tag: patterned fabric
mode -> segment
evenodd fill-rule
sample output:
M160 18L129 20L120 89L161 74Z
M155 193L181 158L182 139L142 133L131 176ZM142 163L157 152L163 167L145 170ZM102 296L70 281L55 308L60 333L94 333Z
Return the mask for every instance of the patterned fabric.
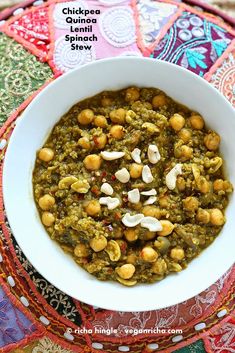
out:
M198 341L190 345L179 350L175 351L175 353L206 353L203 341L202 340L198 340Z
M11 343L21 340L26 336L32 334L36 329L30 320L18 309L11 303L10 299L0 286L0 347L3 347Z
M32 93L40 88L48 79L52 77L52 72L48 65L40 63L35 57L30 54L19 44L5 35L0 33L0 126L4 123L10 114L24 102Z
M13 243L16 250L17 257L21 263L23 268L26 270L37 289L37 290L46 300L49 305L58 312L58 314L69 320L73 322L78 326L82 324L81 317L77 310L75 305L73 299L62 292L55 287L39 274L26 258L19 247L14 238L12 238Z
M37 340L32 344L27 345L24 347L20 349L18 348L10 352L12 353L73 353L73 351L66 349L65 349L58 344L54 342L49 338L48 337L44 337L39 340Z
M53 14L53 17L55 29L54 34L55 48L52 54L53 60L52 67L53 65L55 72L66 72L74 68L97 59L122 55L141 55L141 53L137 46L136 41L135 24L132 10L129 4L129 1L112 1L113 6L111 7L109 1L99 1L91 0L87 1L84 0L80 1L73 1L68 4L69 8L78 7L89 9L99 10L101 14L99 15L91 15L90 18L97 18L97 23L92 25L93 31L89 35L89 36L94 34L98 40L91 43L85 42L80 42L81 45L92 44L92 50L74 51L70 51L71 44L65 41L65 36L70 33L70 26L65 21L66 16L62 14L63 3L56 4ZM82 37L87 36L87 33L79 33Z
M34 7L15 15L1 27L5 34L0 34L0 119L2 123L11 115L0 131L0 159L4 154L4 148L14 127L14 120L19 112L28 104L27 98L53 76L49 64L56 74L60 74L91 61L106 57L122 55L152 55L185 67L203 76L225 95L235 105L235 65L233 52L235 49L231 41L235 38L235 34L219 20L197 12L177 1L171 3L166 0L82 0L68 2L65 6L100 9L101 13L97 24L93 26L93 33L98 37L98 41L88 53L70 51L64 37L70 30L60 13L65 0L52 0L44 3L38 0ZM131 313L113 312L90 306L75 300L56 288L40 275L25 257L15 240L4 214L0 211L0 268L3 275L0 280L0 346L4 347L4 352L19 353L54 353L89 352L116 353L122 351L137 353L159 352L196 353L212 352L219 353L235 352L234 322L229 314L234 315L235 267L209 288L195 297L175 306L160 310L141 313ZM182 334L173 333L164 335L148 334L129 335L124 331L131 328L148 329L153 327L160 328L182 329ZM108 335L104 333L88 335L74 333L79 326L89 329L117 329ZM3 209L1 190L0 187L0 209ZM47 63L42 64L36 57Z
M40 340L39 341L32 350L32 353L43 353L72 353L72 351L70 350L64 349L59 345L55 343L50 339L46 337Z
M173 15L177 12L178 8L176 5L168 4L161 3L156 1L154 2L150 0L138 0L137 5L138 12L139 14L138 18L140 27L141 37L141 41L146 48L151 48L154 43L158 37L164 25L170 21L171 21Z
M213 314L215 309L218 305L218 296L222 295L229 283L233 282L232 276L235 280L235 272L233 275L230 270L217 282L204 292L191 299L188 300L183 303L160 310L141 313L138 312L125 314L121 312L109 312L109 314L104 316L103 313L97 313L91 323L94 328L100 328L106 330L111 328L116 329L116 333L111 333L111 336L116 337L122 337L122 338L131 336L129 329L134 327L140 329L149 329L152 327L157 327L160 329L169 328L182 328L184 335L190 334L190 332L195 332L191 323L197 320L203 321L205 317L208 317ZM131 335L135 336L135 332Z
M7 25L6 30L8 35L12 36L20 42L26 43L30 43L30 48L32 51L35 50L35 54L41 58L45 57L49 50L49 25L48 8L39 6L32 11L18 15L16 20L14 17Z
M234 107L235 105L235 61L234 54L235 56L235 51L231 52L228 56L216 70L211 77L210 79L209 77L209 82L216 88L231 102Z
M221 327L214 329L212 329L212 333L208 340L210 344L211 349L213 353L234 353L235 351L235 319L233 318L227 322Z
M152 57L159 59L168 61L179 65L190 70L199 75L202 76L206 73L223 53L231 42L233 36L218 25L217 25L188 12L184 12L177 20L164 37L158 44L153 52Z

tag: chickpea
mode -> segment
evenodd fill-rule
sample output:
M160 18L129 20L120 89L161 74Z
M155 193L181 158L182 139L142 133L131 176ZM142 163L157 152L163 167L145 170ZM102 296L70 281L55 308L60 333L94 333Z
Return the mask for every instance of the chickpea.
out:
M53 214L49 212L43 212L42 215L42 222L45 226L49 227L52 226L55 221L55 218Z
M126 111L125 109L121 108L114 110L110 112L110 118L112 122L117 124L121 124L123 125L125 123Z
M98 127L105 128L108 126L108 123L106 118L102 115L97 115L94 120L94 125Z
M175 259L173 260L178 261L183 260L183 259L185 256L184 250L181 248L173 248L171 251L170 255L172 259Z
M142 212L146 217L148 216L158 218L156 219L160 218L160 209L156 206L152 205L148 205L143 207Z
M78 145L84 149L89 150L91 146L89 139L86 137L81 137L78 141Z
M95 138L95 144L98 149L103 149L105 146L107 142L107 135L103 133L100 136L96 137Z
M133 254L129 254L127 257L126 262L134 265L135 264L137 260L137 256L136 255L132 253Z
M185 210L188 211L194 212L198 209L199 205L199 202L197 198L192 196L192 197L190 196L183 200L183 205Z
M187 160L193 157L193 149L185 145L184 144L181 148L181 155L182 159Z
M213 186L214 191L223 191L224 187L224 181L222 179L218 179L214 181Z
M78 122L82 125L87 125L91 123L94 119L94 112L90 109L85 109L81 111L78 115Z
M178 190L180 191L184 191L186 187L186 183L183 177L177 177L176 185Z
M200 130L202 130L204 126L204 122L203 118L199 115L192 115L189 120L191 125L193 129Z
M158 108L162 107L167 104L167 99L165 95L161 94L154 96L152 100L152 105L154 108Z
M146 231L143 235L143 239L147 241L147 240L151 240L155 238L156 236L156 232L148 231Z
M54 151L50 148L44 148L40 149L40 150L38 154L38 158L43 161L46 162L47 162L51 161L54 157Z
M112 234L112 238L115 239L121 239L123 237L123 233L122 228L118 227L114 227Z
M211 189L211 185L210 182L204 177L202 176L201 175L197 181L197 186L200 192L204 194L209 193Z
M219 192L219 191L223 191L232 192L233 191L233 187L231 183L228 180L218 179L214 181L213 185L214 191Z
M137 240L138 239L139 231L136 227L135 230L133 227L132 229L128 229L124 231L124 235L127 241L132 242Z
M224 180L223 183L223 190L228 192L232 192L233 190L233 186L228 180Z
M126 264L124 265L120 266L122 267L117 267L115 270L119 276L120 277L124 279L130 279L134 274L135 270L135 266L132 264Z
M154 241L154 247L158 249L157 250L162 254L166 254L167 253L169 248L171 245L171 244L167 237L158 236L157 238L158 239Z
M137 211L141 210L142 206L142 202L139 202L135 204L133 203L128 203L128 207L129 207Z
M221 210L215 208L215 209L210 210L210 221L212 225L218 226L222 226L225 222L225 218L222 212L221 211Z
M153 273L157 274L162 275L165 273L166 273L167 269L167 265L164 259L159 259L153 264L151 269Z
M210 213L206 210L199 208L197 212L196 218L198 222L205 224L208 224L210 221Z
M101 208L100 204L98 200L92 200L86 205L85 209L86 213L90 216L95 216L99 214L101 210Z
M130 166L130 174L131 178L135 179L140 178L142 174L143 166L139 164L135 163L132 163Z
M179 131L183 128L185 124L185 120L184 117L179 114L174 114L170 119L169 121L170 125L174 130L178 132Z
M178 134L178 135L181 140L183 140L184 143L188 143L190 140L192 135L190 131L188 129L184 128L180 130Z
M101 105L104 107L108 107L108 106L112 105L113 101L111 98L107 97L103 97L101 101Z
M140 96L140 94L139 89L135 87L131 87L126 90L125 99L128 102L133 102L138 100Z
M49 210L53 205L54 207L55 202L55 198L48 194L46 194L40 198L38 202L39 206L42 210Z
M166 195L162 195L164 196L160 196L159 199L159 205L163 208L169 208L170 204L170 200L168 196Z
M144 261L149 262L154 262L156 261L158 257L158 253L152 248L148 246L146 247L144 247L141 252L141 257Z
M118 139L116 140L122 139L123 135L124 137L125 132L123 126L119 125L113 125L110 130L110 132L109 130L111 136L116 139Z
M84 244L83 243L79 243L79 245L78 243L74 249L74 252L75 256L80 257L87 257L89 255L89 251L88 247Z
M152 104L149 102L145 102L147 101L143 102L142 103L144 108L149 109L147 110L152 110L153 108Z
M218 179L214 181L213 186L214 191L217 192L223 191L232 192L233 188L232 184L228 181L226 180Z
M157 232L159 236L167 236L171 234L174 228L174 223L173 225L170 221L166 220L160 220L160 222L162 226L163 229L162 230Z
M99 155L93 154L86 156L84 160L83 159L84 166L85 164L86 169L91 170L99 170L102 162L102 158Z
M210 133L206 135L204 139L204 143L207 149L211 151L214 151L218 149L220 144L220 136L214 132L212 130Z
M191 159L193 155L193 149L186 145L182 145L178 150L177 148L176 154L175 152L177 158L181 158L184 161Z
M99 236L95 236L95 237L91 239L89 244L93 251L98 252L102 251L103 250L104 250L107 245L107 240L105 236L101 235Z

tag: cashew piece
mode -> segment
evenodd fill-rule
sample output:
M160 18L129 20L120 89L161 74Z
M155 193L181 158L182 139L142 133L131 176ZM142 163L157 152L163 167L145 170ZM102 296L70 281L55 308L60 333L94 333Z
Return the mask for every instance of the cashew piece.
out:
M103 159L109 161L110 161L122 158L125 154L125 152L115 152L117 151L110 152L106 151L102 151L100 154Z
M142 220L144 217L144 215L142 214L136 214L132 216L131 217L130 213L126 213L122 219L122 223L127 227L134 227L138 225Z
M150 163L155 164L161 159L161 157L157 146L152 144L153 145L149 145L147 155L148 153L148 158L150 162Z
M136 163L141 164L141 160L140 153L141 155L141 150L137 148L135 148L131 153L132 158Z
M78 179L76 177L72 176L68 176L63 178L59 181L58 185L59 189L65 189L69 188L72 184L78 181Z
M182 174L182 164L176 164L166 176L166 184L169 189L172 190L176 187L176 183L177 177L178 175Z
M151 170L148 165L146 165L143 167L142 174L142 178L145 183L151 183L154 179L152 175Z

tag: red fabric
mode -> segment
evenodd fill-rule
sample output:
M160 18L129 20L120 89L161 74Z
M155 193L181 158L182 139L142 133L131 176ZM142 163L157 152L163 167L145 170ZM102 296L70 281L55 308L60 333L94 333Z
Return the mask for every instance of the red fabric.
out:
M214 328L212 328L211 333L205 340L206 345L206 349L208 353L231 353L235 352L235 318L231 317L229 320L225 320L221 326Z
M28 11L26 14L24 13L16 18L16 20L8 25L7 33L13 37L17 40L17 37L28 42L32 45L38 50L42 51L46 55L48 52L50 40L49 28L48 7L43 5L43 7L39 6L40 7L35 7L32 11Z

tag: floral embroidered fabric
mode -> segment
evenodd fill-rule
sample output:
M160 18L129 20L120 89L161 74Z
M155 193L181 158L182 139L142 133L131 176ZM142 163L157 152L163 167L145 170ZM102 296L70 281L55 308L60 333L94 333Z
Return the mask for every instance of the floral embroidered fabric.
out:
M179 65L194 72L202 77L208 71L215 62L223 53L232 41L233 37L232 35L219 26L188 12L184 12L176 21L156 47L152 55L155 58L168 61Z
M147 56L169 61L182 66L202 76L218 89L235 107L235 32L229 24L201 9L191 7L180 1L168 0L83 0L76 1L52 0L45 2L38 0L34 5L11 16L0 27L4 33L0 33L0 126L0 157L4 158L5 147L14 128L15 121L23 110L38 91L53 78L88 62L106 57L128 55ZM113 312L90 306L75 300L56 288L40 275L25 257L15 240L8 224L3 205L2 192L0 187L0 267L2 274L0 278L0 346L4 352L29 353L114 352L127 351L135 353L163 352L196 353L213 352L220 353L233 352L235 347L234 324L234 315L235 267L231 269L218 281L202 293L193 298L175 306L161 310L141 313L131 313ZM98 9L102 12L92 30L98 39L90 51L72 53L64 39L71 29L61 15L61 8L65 5L69 7L78 7ZM182 336L173 333L164 335L128 335L125 330L131 328L148 329L153 327L164 328L179 328L183 330ZM72 333L67 329L74 330L78 327L85 327L92 330L116 328L110 335L101 334L85 335ZM202 325L203 329L196 330L197 325Z
M1 287L0 288L0 329L1 333L0 338L0 347L4 347L13 341L18 341L22 339L25 335L29 335L33 333L36 329L30 320L17 308L13 305L10 299Z

